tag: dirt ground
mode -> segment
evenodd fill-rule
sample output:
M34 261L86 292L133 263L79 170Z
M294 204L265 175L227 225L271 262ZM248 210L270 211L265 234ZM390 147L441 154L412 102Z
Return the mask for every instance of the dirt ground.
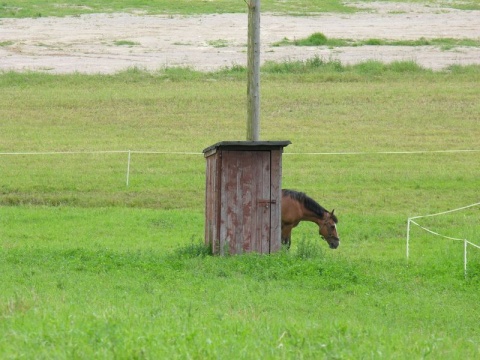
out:
M200 70L212 70L235 65L247 65L247 14L222 14L199 16L150 16L122 13L85 15L77 17L24 19L0 19L0 71L11 70L21 71L39 70L51 73L114 73L134 66L142 69L156 70L169 66L187 66ZM277 61L307 59L317 55L326 60L338 60L345 64L351 64L371 59L386 62L401 60L412 60L424 67L438 70L452 64L480 64L480 47L459 47L449 50L443 50L437 47L367 46L333 48L319 47L271 46L286 37L291 40L306 37L315 32L322 32L329 38L365 39L372 38L388 39L453 38L480 39L480 11L462 11L444 7L398 3L369 3L365 5L357 4L364 11L353 14L322 14L311 16L287 16L265 13L261 14L261 61L273 60Z

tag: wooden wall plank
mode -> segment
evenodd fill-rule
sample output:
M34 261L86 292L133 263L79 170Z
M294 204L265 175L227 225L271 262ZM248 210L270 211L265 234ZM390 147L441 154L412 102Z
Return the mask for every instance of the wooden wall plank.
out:
M271 198L272 202L271 211L270 246L269 253L278 252L281 248L281 200L282 178L282 155L283 149L271 150Z

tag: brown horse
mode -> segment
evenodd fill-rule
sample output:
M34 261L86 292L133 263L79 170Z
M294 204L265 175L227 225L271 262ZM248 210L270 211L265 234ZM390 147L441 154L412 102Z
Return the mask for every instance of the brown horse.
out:
M316 223L319 227L319 234L329 244L330 248L335 249L339 246L340 240L337 233L336 223L338 222L337 218L334 214L334 210L329 212L321 206L314 200L304 193L286 189L282 189L281 218L282 243L289 248L291 243L291 230L298 225L300 221L310 221Z

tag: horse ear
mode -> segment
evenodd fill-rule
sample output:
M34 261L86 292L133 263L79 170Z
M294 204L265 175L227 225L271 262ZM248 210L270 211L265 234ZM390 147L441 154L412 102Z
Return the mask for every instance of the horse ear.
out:
M334 213L334 209L332 209L331 214L332 216Z

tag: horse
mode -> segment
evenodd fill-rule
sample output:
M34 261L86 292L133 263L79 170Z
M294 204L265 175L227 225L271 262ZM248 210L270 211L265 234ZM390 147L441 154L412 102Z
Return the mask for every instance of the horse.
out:
M338 235L336 226L338 220L334 213L334 209L330 212L325 209L314 200L302 192L286 189L282 189L281 216L281 240L283 244L290 248L291 242L291 230L295 227L302 221L310 221L316 223L319 227L319 234L329 245L330 249L336 249L339 245L340 240Z

